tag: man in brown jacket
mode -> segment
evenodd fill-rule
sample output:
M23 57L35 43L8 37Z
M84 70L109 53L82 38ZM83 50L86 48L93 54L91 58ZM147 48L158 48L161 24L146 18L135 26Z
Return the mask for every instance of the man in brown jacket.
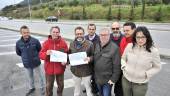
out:
M81 27L76 27L75 30L75 39L74 41L70 43L69 53L75 53L82 52L86 52L87 56L87 58L83 59L88 62L87 64L83 64L74 66L71 66L71 71L73 75L73 80L75 81L75 85L74 96L80 96L81 90L81 83L82 81L85 87L87 92L87 96L93 96L92 92L91 91L91 83L90 83L92 72L92 67L91 65L94 48L93 47L93 43L85 39L84 36L85 33L83 28Z

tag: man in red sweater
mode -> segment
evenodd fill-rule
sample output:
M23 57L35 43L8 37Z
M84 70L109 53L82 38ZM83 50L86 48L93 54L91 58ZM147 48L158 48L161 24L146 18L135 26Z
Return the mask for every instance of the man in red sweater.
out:
M126 22L123 26L124 33L125 37L123 37L120 43L120 54L122 55L124 51L125 47L126 49L127 44L132 42L132 33L133 35L135 28L136 30L136 26L135 23L131 22Z

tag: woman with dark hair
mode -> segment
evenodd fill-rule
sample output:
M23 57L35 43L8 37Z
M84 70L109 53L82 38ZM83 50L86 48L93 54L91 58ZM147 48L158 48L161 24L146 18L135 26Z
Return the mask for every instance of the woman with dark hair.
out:
M124 96L145 96L148 88L148 82L151 77L160 71L161 67L160 62L160 58L158 50L153 44L153 41L151 36L150 33L146 27L140 26L139 28L138 26L134 33L132 39L132 43L129 43L125 49L125 50L122 56L121 63L121 68L123 72L122 83L123 88L123 92Z

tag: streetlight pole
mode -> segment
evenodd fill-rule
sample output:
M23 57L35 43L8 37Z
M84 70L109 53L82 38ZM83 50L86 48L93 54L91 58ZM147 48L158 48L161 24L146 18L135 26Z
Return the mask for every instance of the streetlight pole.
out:
M29 10L30 20L31 22L31 11L30 0L26 0L28 1L28 8Z

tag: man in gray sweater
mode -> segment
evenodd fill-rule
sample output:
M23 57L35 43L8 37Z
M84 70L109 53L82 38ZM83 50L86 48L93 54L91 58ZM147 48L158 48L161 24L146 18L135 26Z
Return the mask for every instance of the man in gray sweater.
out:
M108 28L104 28L100 30L99 35L100 39L100 43L96 45L94 53L94 65L95 77L97 85L99 90L100 96L111 96L111 91L113 85L113 88L116 82L119 78L121 70L120 67L120 56L118 46L109 40L110 36L110 30Z

